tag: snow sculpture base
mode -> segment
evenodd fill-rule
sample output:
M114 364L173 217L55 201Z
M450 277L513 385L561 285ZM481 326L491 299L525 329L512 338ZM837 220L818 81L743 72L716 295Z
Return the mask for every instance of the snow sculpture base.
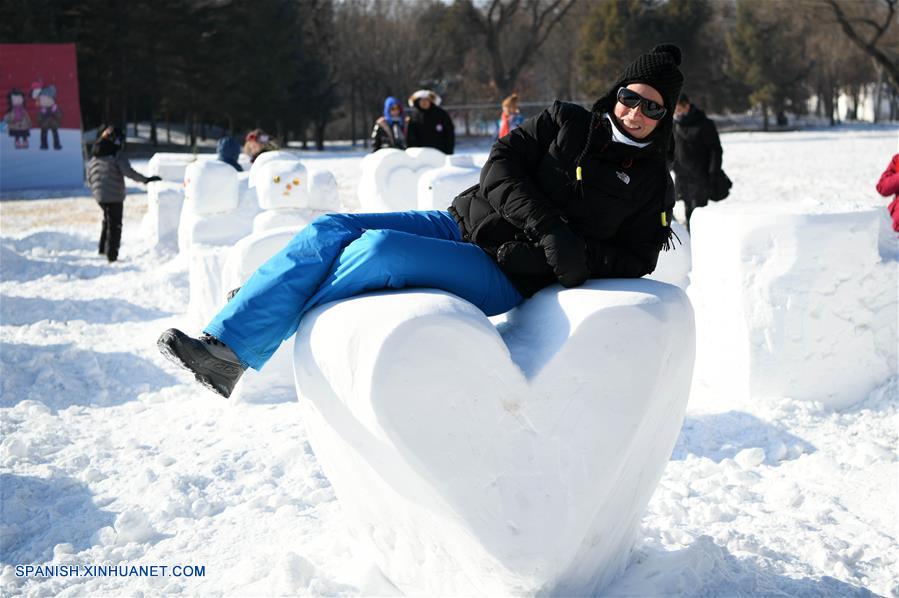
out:
M649 280L597 280L577 289L547 288L512 312L498 330L472 304L440 291L382 292L327 305L310 312L302 321L295 343L295 373L306 425L314 449L340 500L352 532L394 584L409 595L526 595L548 592L570 595L595 594L626 566L639 521L669 457L683 419L692 375L694 330L691 304L679 288Z
M242 286L262 264L283 248L300 230L302 226L277 228L254 233L242 239L228 250L223 269L221 287L226 295L231 290ZM291 339L282 344L260 372L250 368L246 371L231 395L231 399L238 402L260 403L282 400L292 395L294 387L293 364L293 343Z
M143 221L143 225L153 247L170 252L178 252L178 230L184 195L182 184L164 181L159 181L148 184L148 209Z
M225 302L225 295L229 289L223 289L222 278L223 267L229 251L228 246L195 244L191 248L188 259L189 297L187 314L190 330L201 330L221 308Z
M725 392L742 400L767 396L819 401L837 410L864 398L896 372L897 348L897 262L881 258L877 238L885 212L881 208L842 213L822 213L822 207L797 204L719 204L695 211L691 223L693 251L692 281L689 292L697 311L697 387L710 393Z
M446 157L446 163L441 167L427 171L418 179L418 189L417 193L419 210L446 210L451 204L453 199L461 192L479 182L481 168L474 166L471 155L451 155Z

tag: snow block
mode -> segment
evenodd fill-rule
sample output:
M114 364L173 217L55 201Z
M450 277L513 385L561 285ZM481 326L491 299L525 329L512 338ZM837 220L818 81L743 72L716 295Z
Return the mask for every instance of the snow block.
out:
M393 148L385 148L367 155L362 162L362 170L358 191L359 202L363 211L370 212L385 212L413 210L418 208L417 191L418 180L428 170L442 166L447 156L435 148L410 148L404 151Z
M479 182L481 169L475 166L470 155L451 155L446 157L446 162L441 167L426 171L419 179L417 193L419 210L446 210L451 204L453 199L461 192Z
M820 401L835 410L867 397L869 393L897 372L897 262L881 258L878 246L878 233L883 216L881 208L839 213L822 213L820 206L751 204L712 205L695 212L691 221L693 268L689 292L697 311L698 356L697 361L697 386L747 399L768 396Z
M190 153L155 153L148 162L149 175L154 175L159 176L165 181L170 182L181 183L184 181L185 171L188 165L198 158Z
M239 191L238 174L235 169L226 163L214 160L192 162L186 167L184 180L185 192L185 203L193 213L200 215L229 212L235 210L239 203Z
M229 247L220 245L193 244L188 255L188 273L189 297L187 313L188 325L191 330L201 330L221 308L224 304L227 290L223 289L222 274Z
M309 206L314 209L320 210L326 213L342 211L337 181L334 175L330 170L324 169L308 168L309 188Z
M265 152L259 155L256 160L249 169L249 187L254 189L256 185L264 166L269 162L278 160L295 161L299 161L299 156L292 152L284 150L273 151Z
M259 211L255 192L247 187L248 177L247 173L237 173L233 168L228 167L235 173L238 199L237 208L227 212L207 213L197 213L192 205L186 199L182 208L178 229L178 240L179 252L189 254L192 244L223 245L231 245L251 232L254 218ZM208 203L205 198L200 198L199 203Z
M152 246L174 252L178 251L178 230L181 211L183 206L184 192L182 184L168 181L159 181L148 184L148 209L143 221L144 229L150 240Z
M304 208L309 207L310 200L308 171L305 166L298 160L269 160L256 172L254 184L259 204L263 210L285 208Z
M675 285L683 289L688 289L692 264L690 235L685 227L677 222L671 222L671 228L678 237L673 239L674 249L660 252L656 268L647 278Z
M254 233L242 239L229 249L223 267L221 288L226 295L230 290L243 286L256 270L285 246L301 230L301 226L292 226L272 229ZM232 395L232 399L241 402L269 402L273 396L283 397L292 394L294 386L293 367L293 342L289 341L282 344L261 371L249 369L245 372Z
M682 422L690 386L694 353L693 310L684 292L671 285L641 279L592 281L577 289L546 288L514 310L498 328L470 303L440 291L379 292L326 305L310 312L301 323L294 347L296 384L312 446L340 501L353 536L370 550L383 572L401 591L411 595L594 595L625 568L641 517L666 464Z

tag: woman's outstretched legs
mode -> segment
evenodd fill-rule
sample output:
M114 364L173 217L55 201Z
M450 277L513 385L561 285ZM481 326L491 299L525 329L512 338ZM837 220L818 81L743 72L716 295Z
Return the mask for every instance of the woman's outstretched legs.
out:
M478 247L461 241L457 226L448 213L433 211L374 214L336 214L319 218L295 236L285 248L260 267L226 306L215 316L199 339L194 339L175 329L164 331L157 344L165 355L195 374L197 380L223 396L229 396L246 367L261 368L285 339L294 334L303 315L314 306L379 289L421 287L445 290L468 300L489 315L505 312L519 303L522 297L489 256Z
M309 301L329 275L342 251L366 231L377 230L392 230L423 237L460 241L458 227L450 215L441 211L364 214L331 214L317 219L294 237L286 247L260 267L235 296L203 330L229 346L245 365L258 369L270 358L282 341L294 334L304 313L311 307Z

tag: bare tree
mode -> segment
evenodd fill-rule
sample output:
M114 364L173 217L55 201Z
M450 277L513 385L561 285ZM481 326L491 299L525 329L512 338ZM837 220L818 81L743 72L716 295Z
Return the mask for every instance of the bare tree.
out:
M482 37L485 49L489 57L493 84L500 97L511 94L523 70L527 67L553 30L575 4L576 0L491 0L479 10L471 4L469 13L472 23Z
M885 70L895 87L899 89L899 62L895 53L888 50L889 45L895 46L899 30L898 22L899 0L868 0L864 2L840 0L821 0L829 8L846 36Z

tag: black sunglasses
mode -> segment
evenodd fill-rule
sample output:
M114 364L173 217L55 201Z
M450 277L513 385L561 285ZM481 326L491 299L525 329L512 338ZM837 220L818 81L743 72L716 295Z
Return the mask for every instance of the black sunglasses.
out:
M623 87L618 89L617 100L625 106L634 109L640 106L643 115L650 119L658 121L666 115L667 111L664 106L646 98L627 88Z

